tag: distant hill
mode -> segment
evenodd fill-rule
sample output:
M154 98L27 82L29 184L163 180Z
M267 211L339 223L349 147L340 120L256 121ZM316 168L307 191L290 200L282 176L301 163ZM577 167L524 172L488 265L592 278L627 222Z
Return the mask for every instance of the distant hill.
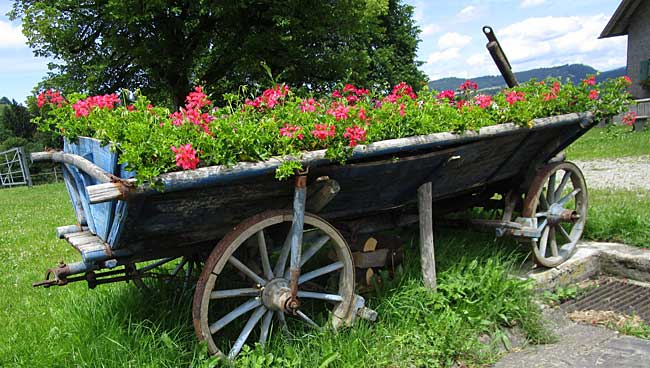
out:
M539 68L515 73L517 80L521 83L534 78L540 80L550 77L555 77L564 80L569 77L574 83L578 83L588 74L594 74L598 71L592 67L581 64L570 64L561 66L546 68ZM494 93L507 86L501 75L494 76L485 76L469 78L478 84L480 89L485 93ZM455 90L466 79L450 77L429 82L429 88L435 90ZM598 81L613 77L625 76L626 72L625 66L617 69L604 72L596 78Z

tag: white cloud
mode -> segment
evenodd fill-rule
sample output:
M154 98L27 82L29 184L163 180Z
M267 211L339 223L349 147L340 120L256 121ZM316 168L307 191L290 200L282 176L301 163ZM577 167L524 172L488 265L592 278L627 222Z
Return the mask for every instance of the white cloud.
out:
M469 5L459 11L458 16L465 17L470 17L474 15L475 15L476 11L477 10L475 6Z
M467 57L466 63L470 66L475 67L482 66L488 64L489 60L487 56L487 52L482 52L484 53L478 53L471 55L468 59Z
M439 62L444 61L455 59L460 57L460 48L449 48L441 51L434 52L429 55L427 59L427 64L435 64Z
M421 27L421 36L429 36L440 31L441 27L436 24L427 24Z
M538 6L543 4L547 1L543 0L523 0L520 5L521 8L529 8Z
M626 57L625 38L621 37L599 40L598 36L610 18L602 14L590 16L552 17L554 16L529 18L511 25L499 31L502 46L515 70L523 70L531 68L582 62L601 70L624 65Z
M10 23L5 21L0 20L0 48L25 47L27 41L25 37L22 33L22 29L21 26L14 26Z
M455 32L448 32L441 36L438 41L438 47L442 50L453 48L461 48L467 45L472 41L472 37L467 35L463 35Z

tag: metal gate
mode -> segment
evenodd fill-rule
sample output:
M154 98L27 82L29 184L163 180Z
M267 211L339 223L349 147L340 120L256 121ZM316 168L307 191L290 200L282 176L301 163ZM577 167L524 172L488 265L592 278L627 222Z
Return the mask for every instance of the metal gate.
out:
M2 188L23 185L27 185L31 187L32 183L25 155L22 147L18 147L6 151L0 152L0 183Z

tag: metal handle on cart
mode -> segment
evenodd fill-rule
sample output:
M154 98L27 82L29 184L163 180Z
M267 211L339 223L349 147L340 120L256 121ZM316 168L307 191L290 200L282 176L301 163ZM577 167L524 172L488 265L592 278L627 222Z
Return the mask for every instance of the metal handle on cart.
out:
M486 36L489 42L486 46L505 81L510 88L517 86L518 82L513 72L510 64L494 33L493 29L489 26L483 26L483 32Z
M30 155L32 162L45 161L50 161L57 162L74 166L99 182L100 184L87 187L90 203L92 204L105 202L116 199L125 199L127 195L131 190L133 186L133 180L125 180L107 172L82 156L58 151L48 151L44 152L35 152Z

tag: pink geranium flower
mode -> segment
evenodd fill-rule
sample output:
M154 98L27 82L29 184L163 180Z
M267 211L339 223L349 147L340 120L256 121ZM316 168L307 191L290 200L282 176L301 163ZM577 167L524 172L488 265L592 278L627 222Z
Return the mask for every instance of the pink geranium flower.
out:
M171 146L171 149L175 154L176 165L184 170L188 170L196 168L199 162L196 151L189 142L188 144L182 145L177 148L175 146Z

